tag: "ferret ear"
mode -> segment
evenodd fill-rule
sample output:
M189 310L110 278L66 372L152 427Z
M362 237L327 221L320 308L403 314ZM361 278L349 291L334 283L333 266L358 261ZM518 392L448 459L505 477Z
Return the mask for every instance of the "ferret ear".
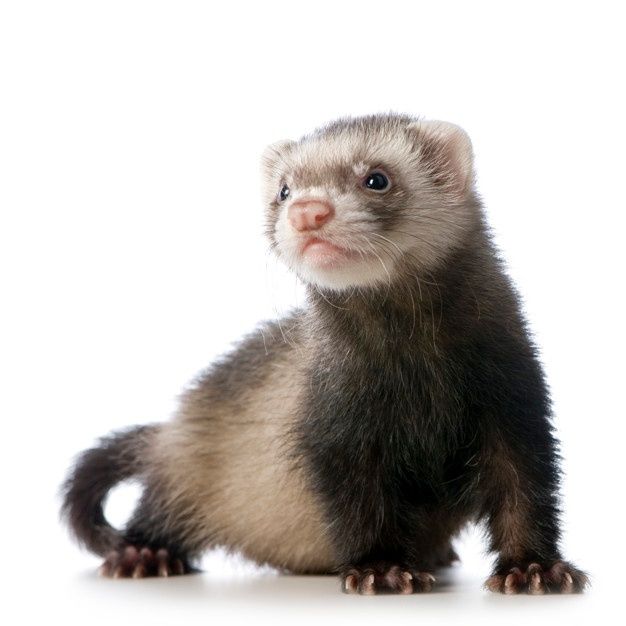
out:
M408 128L416 139L416 148L419 152L420 156L428 166L434 182L446 191L460 198L464 197L471 187L473 182L473 154L471 140L465 131L458 126L448 122L440 121L419 121L410 124Z
M277 165L288 152L295 142L291 140L284 140L273 143L266 147L262 155L262 166L263 172L266 177L272 177L276 170Z

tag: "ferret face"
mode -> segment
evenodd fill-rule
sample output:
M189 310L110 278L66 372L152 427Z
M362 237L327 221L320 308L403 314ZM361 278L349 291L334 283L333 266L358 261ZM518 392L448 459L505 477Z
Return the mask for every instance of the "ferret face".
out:
M407 116L383 115L337 121L296 142L287 141L269 146L264 155L264 176L267 217L266 232L275 251L304 281L325 289L340 290L390 283L400 277L399 266L429 271L462 239L473 219L471 145L467 136L459 127L443 122L419 122Z

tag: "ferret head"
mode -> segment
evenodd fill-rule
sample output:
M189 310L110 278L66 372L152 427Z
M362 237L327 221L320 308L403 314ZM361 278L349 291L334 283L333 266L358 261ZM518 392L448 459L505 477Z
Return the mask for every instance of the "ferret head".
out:
M431 271L461 241L473 222L476 210L473 195L472 152L470 140L462 129L446 122L420 121L402 115L376 115L334 122L297 141L284 141L267 147L263 158L268 237L277 254L305 281L326 289L341 290L389 283L401 275L399 267Z

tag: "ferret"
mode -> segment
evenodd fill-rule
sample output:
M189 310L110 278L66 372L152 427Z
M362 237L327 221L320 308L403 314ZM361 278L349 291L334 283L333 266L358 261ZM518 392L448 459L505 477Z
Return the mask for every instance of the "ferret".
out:
M456 125L397 114L379 114L333 121L296 141L273 143L263 154L264 205L269 246L307 285L307 306L261 326L205 371L184 391L176 417L167 423L139 426L109 435L79 457L63 487L62 512L77 540L105 559L100 572L111 577L169 576L195 571L202 552L218 545L260 563L297 574L339 574L343 592L360 594L428 592L436 585L435 573L458 558L451 541L467 523L484 523L496 564L485 585L489 591L507 593L581 592L589 577L563 558L559 549L559 459L547 384L515 290L492 240L475 186L472 147L467 134ZM140 480L144 491L124 530L116 530L104 519L103 504L110 488L131 477Z

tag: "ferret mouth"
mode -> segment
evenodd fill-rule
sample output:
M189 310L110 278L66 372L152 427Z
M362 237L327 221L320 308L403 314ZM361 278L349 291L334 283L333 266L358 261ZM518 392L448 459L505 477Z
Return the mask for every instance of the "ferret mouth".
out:
M309 237L301 243L299 252L304 261L315 266L328 268L340 265L358 256L358 252L338 245L328 240L317 237Z

